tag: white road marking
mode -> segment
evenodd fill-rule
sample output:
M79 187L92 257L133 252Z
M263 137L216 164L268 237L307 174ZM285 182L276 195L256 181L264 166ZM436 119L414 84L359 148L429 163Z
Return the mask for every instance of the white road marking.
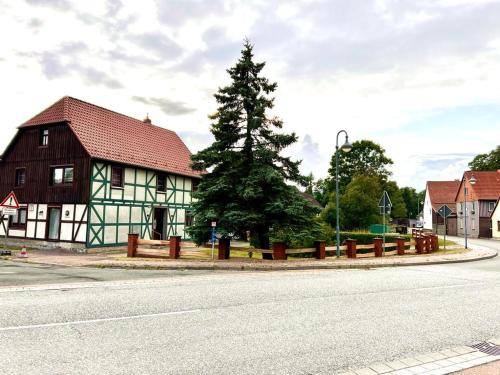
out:
M12 272L4 271L5 272L0 272L0 274L13 274L16 272Z
M147 318L152 317L156 317L187 314L202 311L198 309L194 309L192 310L188 310L169 312L136 315L120 317L103 318L97 319L85 320L62 322L50 323L27 325L22 326L0 327L0 331L10 331L31 329L38 328L54 327L74 325L90 324L95 323L115 321L121 321L126 320Z

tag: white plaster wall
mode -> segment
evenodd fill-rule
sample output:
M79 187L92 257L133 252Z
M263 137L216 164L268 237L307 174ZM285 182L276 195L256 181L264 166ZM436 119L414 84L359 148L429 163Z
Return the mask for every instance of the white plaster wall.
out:
M127 200L134 200L134 188L133 186L125 185L124 188L124 199Z
M189 178L185 178L185 182L184 189L187 190L192 190L192 180Z
M145 201L145 188L141 186L137 186L136 189L136 193L135 200L138 201Z
M0 235L5 235L4 226L0 224ZM8 231L8 219L5 219L4 217L4 222L5 228L7 228Z
M84 205L76 205L75 210L75 220L78 221L86 221L87 219L86 215L82 217L86 209L86 205L82 204Z
M104 198L105 196L105 188L100 188L102 189L97 192L97 191L102 184L101 182L92 182L92 196L94 196L96 198Z
M62 215L61 219L64 220L73 220L74 210L75 212L75 206L72 204L64 204L66 205L62 205L62 210L61 215ZM65 214L68 213L68 215Z
M118 242L123 243L128 241L128 237L129 227L124 225L122 225L118 227Z
M121 188L111 188L111 192L110 197L113 199L121 200L122 198L122 193L123 189Z
M72 237L73 225L72 223L63 223L65 222L61 223L60 238L61 241L72 241Z
M116 230L117 232L116 226L105 226L104 229L104 243L107 244L114 244L116 241Z
M77 235L76 234L77 228L78 230L78 225L75 225L74 228L74 234L76 236L75 241L80 242L86 242L87 224L81 224L79 231Z
M145 185L146 183L146 174L145 170L138 169L137 172L137 179L136 183L139 185Z
M33 220L37 218L37 204L28 204L28 219L32 219Z
M102 205L94 205L93 208L95 209L91 210L90 221L92 223L100 223L100 221L96 213L97 212L102 219L104 210Z
M117 207L115 206L105 206L105 223L108 224L117 223Z
M190 204L191 202L191 192L184 192L184 204Z
M177 212L177 222L180 223L184 223L185 221L185 210L183 209L178 209Z
M47 213L48 209L46 204L39 204L38 206L37 219L40 220L46 220L47 216Z
M135 177L134 169L130 168L125 168L125 183L133 184L134 182L134 175Z
M130 221L130 210L129 206L122 206L119 208L119 212L118 219L119 223L124 224L128 224Z
M132 207L132 215L131 222L136 223L140 223L141 221L141 207Z
M36 230L36 238L39 239L43 239L45 238L46 224L45 222L38 222Z
M500 216L500 203L498 203L496 207L496 208L492 214L491 219L492 217L492 237L498 239L500 239L500 232L499 228Z
M35 236L35 229L36 225L35 222L31 221L28 221L27 224L27 228L26 233L27 231L27 237L34 238Z
M8 232L9 232L9 236L14 237L25 237L26 233L26 231L24 230L17 230L9 229Z
M175 203L180 204L184 203L183 202L183 192L181 191L176 191L175 194Z

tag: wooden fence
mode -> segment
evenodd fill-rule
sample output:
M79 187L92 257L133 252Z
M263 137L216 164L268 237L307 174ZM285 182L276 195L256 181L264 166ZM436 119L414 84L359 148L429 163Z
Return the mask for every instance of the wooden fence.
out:
M419 254L430 253L439 249L438 239L437 235L425 233L415 233L415 237L409 241L405 241L404 238L397 238L396 242L383 244L382 238L375 238L372 244L368 244L358 245L356 239L346 239L345 244L339 247L340 251L349 258L378 257L410 254L415 253ZM137 234L129 234L128 243L128 257L140 257L177 259L182 255L190 255L199 254L204 250L194 247L183 249L181 255L181 237L177 236L172 236L169 241L157 240L147 240L139 239ZM326 241L321 241L317 240L312 248L287 249L286 244L278 242L272 245L272 249L251 249L247 252L266 254L274 260L286 260L288 255L299 254L312 254L315 259L326 259L326 252L336 252L336 246L326 246ZM220 239L218 243L217 252L217 259L222 260L230 259L231 244L229 239ZM240 250L237 247L232 250ZM361 254L358 250L364 250ZM149 247L138 247L141 245Z

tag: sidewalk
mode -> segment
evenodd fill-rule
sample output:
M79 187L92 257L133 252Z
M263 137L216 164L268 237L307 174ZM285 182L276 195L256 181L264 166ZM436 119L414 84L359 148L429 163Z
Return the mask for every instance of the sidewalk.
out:
M388 362L374 364L367 367L342 373L341 375L377 375L381 374L390 375L409 375L413 374L430 375L443 375L447 374L466 375L487 375L500 374L500 353L496 353L497 349L500 351L500 339L492 339L487 342L479 343L469 346L462 346L448 349L438 352L399 359Z
M233 258L229 260L181 259L174 260L168 259L133 258L126 258L126 252L83 254L68 253L63 251L49 251L43 250L30 252L27 259L12 257L13 261L70 266L111 268L146 269L171 269L216 270L290 270L313 269L346 269L427 265L466 262L487 259L497 256L497 251L484 247L477 246L466 252L448 254L440 252L432 254L396 256L389 256L378 258L371 257L367 258L349 259L342 257L338 259L333 257L322 260L298 258L291 258L287 261L278 261L244 258Z

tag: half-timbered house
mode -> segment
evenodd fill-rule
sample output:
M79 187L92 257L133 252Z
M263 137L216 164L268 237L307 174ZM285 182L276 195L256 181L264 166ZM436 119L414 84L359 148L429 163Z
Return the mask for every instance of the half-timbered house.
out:
M0 235L7 230L10 237L48 241L78 243L87 247L110 246L126 243L128 232L140 233L140 237L160 239L173 235L188 236L185 230L192 222L190 210L192 200L191 195L200 177L199 173L191 169L190 151L175 132L153 125L148 118L142 121L71 97L64 97L20 126L17 133L2 155L0 162L0 196L5 196L11 191L15 192L21 205L17 215L4 220L0 228Z

